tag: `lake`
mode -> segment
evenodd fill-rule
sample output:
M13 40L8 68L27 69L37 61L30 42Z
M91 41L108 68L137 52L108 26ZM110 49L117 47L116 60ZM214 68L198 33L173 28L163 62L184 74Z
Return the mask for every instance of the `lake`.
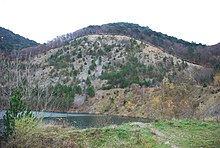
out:
M94 127L94 128L98 127L102 127L112 125L119 125L124 123L133 122L150 122L149 119L139 118L135 118L123 116L114 116L106 115L86 114L76 114L66 113L48 112L32 112L36 115L40 117L44 117L43 119L43 123L47 124L64 125L69 126L73 126L81 129L90 128ZM3 116L5 112L1 110L0 115L0 125L1 129L3 125Z

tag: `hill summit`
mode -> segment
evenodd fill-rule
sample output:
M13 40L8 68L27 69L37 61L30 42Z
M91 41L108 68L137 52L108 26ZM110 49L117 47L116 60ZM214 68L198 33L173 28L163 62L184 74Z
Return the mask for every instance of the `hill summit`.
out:
M139 26L138 24L127 23L123 22L117 23L111 23L98 26L98 25L89 26L71 33L68 33L57 37L47 43L46 46L40 46L34 49L30 49L32 54L35 49L35 55L43 51L43 52L50 49L54 48L61 47L70 41L75 39L81 37L88 35L94 35L98 34L100 35L104 34L109 35L122 35L127 36L143 41L147 42L162 49L166 52L174 55L192 63L198 64L205 65L209 67L213 67L220 68L218 64L220 60L219 58L220 54L220 47L217 45L207 46L200 43L198 44L194 42L190 43L180 39L158 32L152 30L148 27ZM29 53L28 50L25 50L25 52Z

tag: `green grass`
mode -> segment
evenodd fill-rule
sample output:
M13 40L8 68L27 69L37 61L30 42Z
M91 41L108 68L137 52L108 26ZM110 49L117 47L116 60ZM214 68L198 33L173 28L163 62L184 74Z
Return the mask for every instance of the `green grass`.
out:
M40 137L44 136L46 137L42 139L45 147L61 147L59 146L66 147L92 147L90 148L99 147L105 148L118 147L122 148L133 147L142 148L149 147L157 147L162 144L160 144L157 140L155 136L151 134L151 132L146 128L144 129L126 124L126 125L119 126L115 128L109 127L94 129L96 128L83 130L79 130L68 128L53 127L44 129L42 131L40 134L41 135ZM49 142L52 140L53 138L53 142Z
M148 128L142 129L140 129L140 128L136 126L132 126L127 124L128 125L123 125L116 128L106 127L107 128L95 129L89 129L81 133L82 136L87 140L83 142L85 142L92 147L107 147L105 148L114 147L156 147L160 144L155 137L151 133Z
M94 148L98 147L103 148L109 148L116 147L125 148L129 147L138 148L142 148L161 147L162 143L157 139L155 135L152 134L148 128L142 128L136 125L124 124L124 125L112 127L96 128L91 128L84 130L77 129L69 127L64 127L51 125L47 126L38 127L38 129L33 129L33 132L27 134L23 133L23 136L21 135L14 136L17 138L11 138L6 146L7 147L47 147L79 147ZM19 143L20 140L23 143Z
M163 133L167 135L167 139L168 139L180 147L214 147L212 148L220 147L220 124L217 123L212 121L207 122L209 121L204 122L196 120L192 120L186 119L187 120L167 121L162 121L154 123L153 122L154 127L161 131Z
M159 148L163 148L170 147L174 145L185 148L192 147L220 147L220 125L214 122L205 122L194 120L173 120L169 121L163 120L165 121L161 121L149 123L143 123L135 124L129 123L117 126L115 125L107 127L101 128L91 128L82 130L71 127L66 127L51 125L42 125L31 127L32 129L27 132L26 128L22 127L22 121L19 125L15 132L21 135L15 135L12 139L11 137L5 147L61 147L98 148L125 148L129 147L136 148L150 148L154 147ZM164 137L161 137L153 132L152 133L152 129L155 129L165 135ZM28 122L24 122L27 124L24 124L26 127ZM164 144L169 143L171 144Z

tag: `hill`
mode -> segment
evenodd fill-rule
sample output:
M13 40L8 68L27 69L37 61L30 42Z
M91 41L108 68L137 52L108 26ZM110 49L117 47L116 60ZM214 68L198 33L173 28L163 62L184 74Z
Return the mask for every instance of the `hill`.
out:
M129 36L133 38L145 41L150 43L156 46L160 47L165 51L176 56L178 56L193 63L201 64L210 66L218 62L219 60L220 50L219 46L215 45L211 46L201 45L203 44L190 43L183 40L172 37L162 33L151 30L149 27L142 27L136 24L128 23L109 23L111 24L107 24L99 26L90 26L79 30L75 32L64 35L56 38L50 42L49 41L48 46L53 47L59 47L63 45L65 43L76 38L87 35L98 34L112 34Z
M0 27L0 52L10 52L15 50L16 51L20 50L24 48L38 45L39 44L32 40L30 40L12 32L11 31L4 28Z
M210 46L207 46L200 43L198 44L193 42L191 43L185 41L162 33L151 30L149 27L143 27L136 24L129 23L125 23L121 22L122 23L114 23L106 24L99 26L98 25L94 26L89 26L85 28L76 31L72 33L68 33L64 35L58 37L50 41L46 45L42 45L33 49L34 48L28 48L23 51L23 54L26 55L30 53L34 56L40 53L54 48L61 47L70 41L83 36L90 35L97 35L95 34L103 35L101 34L122 35L127 36L146 42L150 43L155 46L161 49L170 54L174 55L192 63L199 64L215 68L216 70L220 69L220 65L217 63L220 63L219 54L220 56L220 48L219 44Z
M199 64L193 60L195 49L210 48L210 50L217 53L212 56L217 56L216 61L218 58L218 45L208 46L182 41L137 25L126 23L116 23L99 26L90 26L67 35L59 37L46 44L22 49L21 51L24 55L33 54L27 59L17 60L1 59L0 72L2 76L0 79L1 88L0 93L2 97L1 102L1 108L7 107L7 101L14 88L19 87L24 89L24 95L31 108L35 110L61 111L68 112L79 112L124 115L143 117L149 116L155 118L192 118L190 117L204 118L210 116L215 116L220 114L219 85L220 76L213 68L206 65ZM190 46L188 57L184 58L184 54L179 54L177 50L169 51L167 47L172 44L172 47L178 47L182 51ZM160 38L163 43L155 44Z
M2 33L6 39L2 40L1 38L0 50L9 51L22 49L20 54L25 56L30 55L34 56L38 54L54 48L61 47L70 41L82 36L100 34L124 35L143 41L150 43L155 46L161 49L170 54L174 55L192 63L203 65L214 68L216 70L220 70L220 48L219 44L214 45L210 46L203 45L200 43L198 44L193 42L191 43L185 41L162 33L151 30L149 27L143 27L136 24L129 23L125 23L121 22L122 23L114 23L106 24L99 26L89 26L85 28L76 31L72 33L68 33L64 35L58 37L50 41L46 44L40 45L33 41L31 41L13 33L10 31L0 27ZM12 52L12 56L14 55Z
M173 117L178 118L195 117L202 118L219 114L219 93L218 89L212 86L206 87L212 84L213 78L213 69L194 64L168 53L153 45L127 36L119 35L87 35L67 42L64 46L48 50L26 61L21 61L18 66L15 61L11 64L7 64L11 67L10 73L2 71L4 77L1 78L2 94L7 90L12 90L17 85L22 86L25 90L25 96L30 106L35 110L41 110L79 112L122 115L145 117L149 116L155 118L163 117L164 118L169 118ZM2 102L2 106L6 106L7 98ZM13 70L16 66L21 74Z

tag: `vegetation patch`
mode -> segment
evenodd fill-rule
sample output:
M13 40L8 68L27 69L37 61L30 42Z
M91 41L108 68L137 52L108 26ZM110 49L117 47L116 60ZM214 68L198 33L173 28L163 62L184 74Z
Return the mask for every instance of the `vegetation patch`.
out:
M176 144L182 147L218 147L220 144L220 134L219 136L220 130L220 124L212 121L206 122L199 121L199 120L186 119L184 120L172 120L174 121L168 120L162 121L154 123L153 124L154 127L158 129L162 132L167 135L167 139L171 140L172 141Z

